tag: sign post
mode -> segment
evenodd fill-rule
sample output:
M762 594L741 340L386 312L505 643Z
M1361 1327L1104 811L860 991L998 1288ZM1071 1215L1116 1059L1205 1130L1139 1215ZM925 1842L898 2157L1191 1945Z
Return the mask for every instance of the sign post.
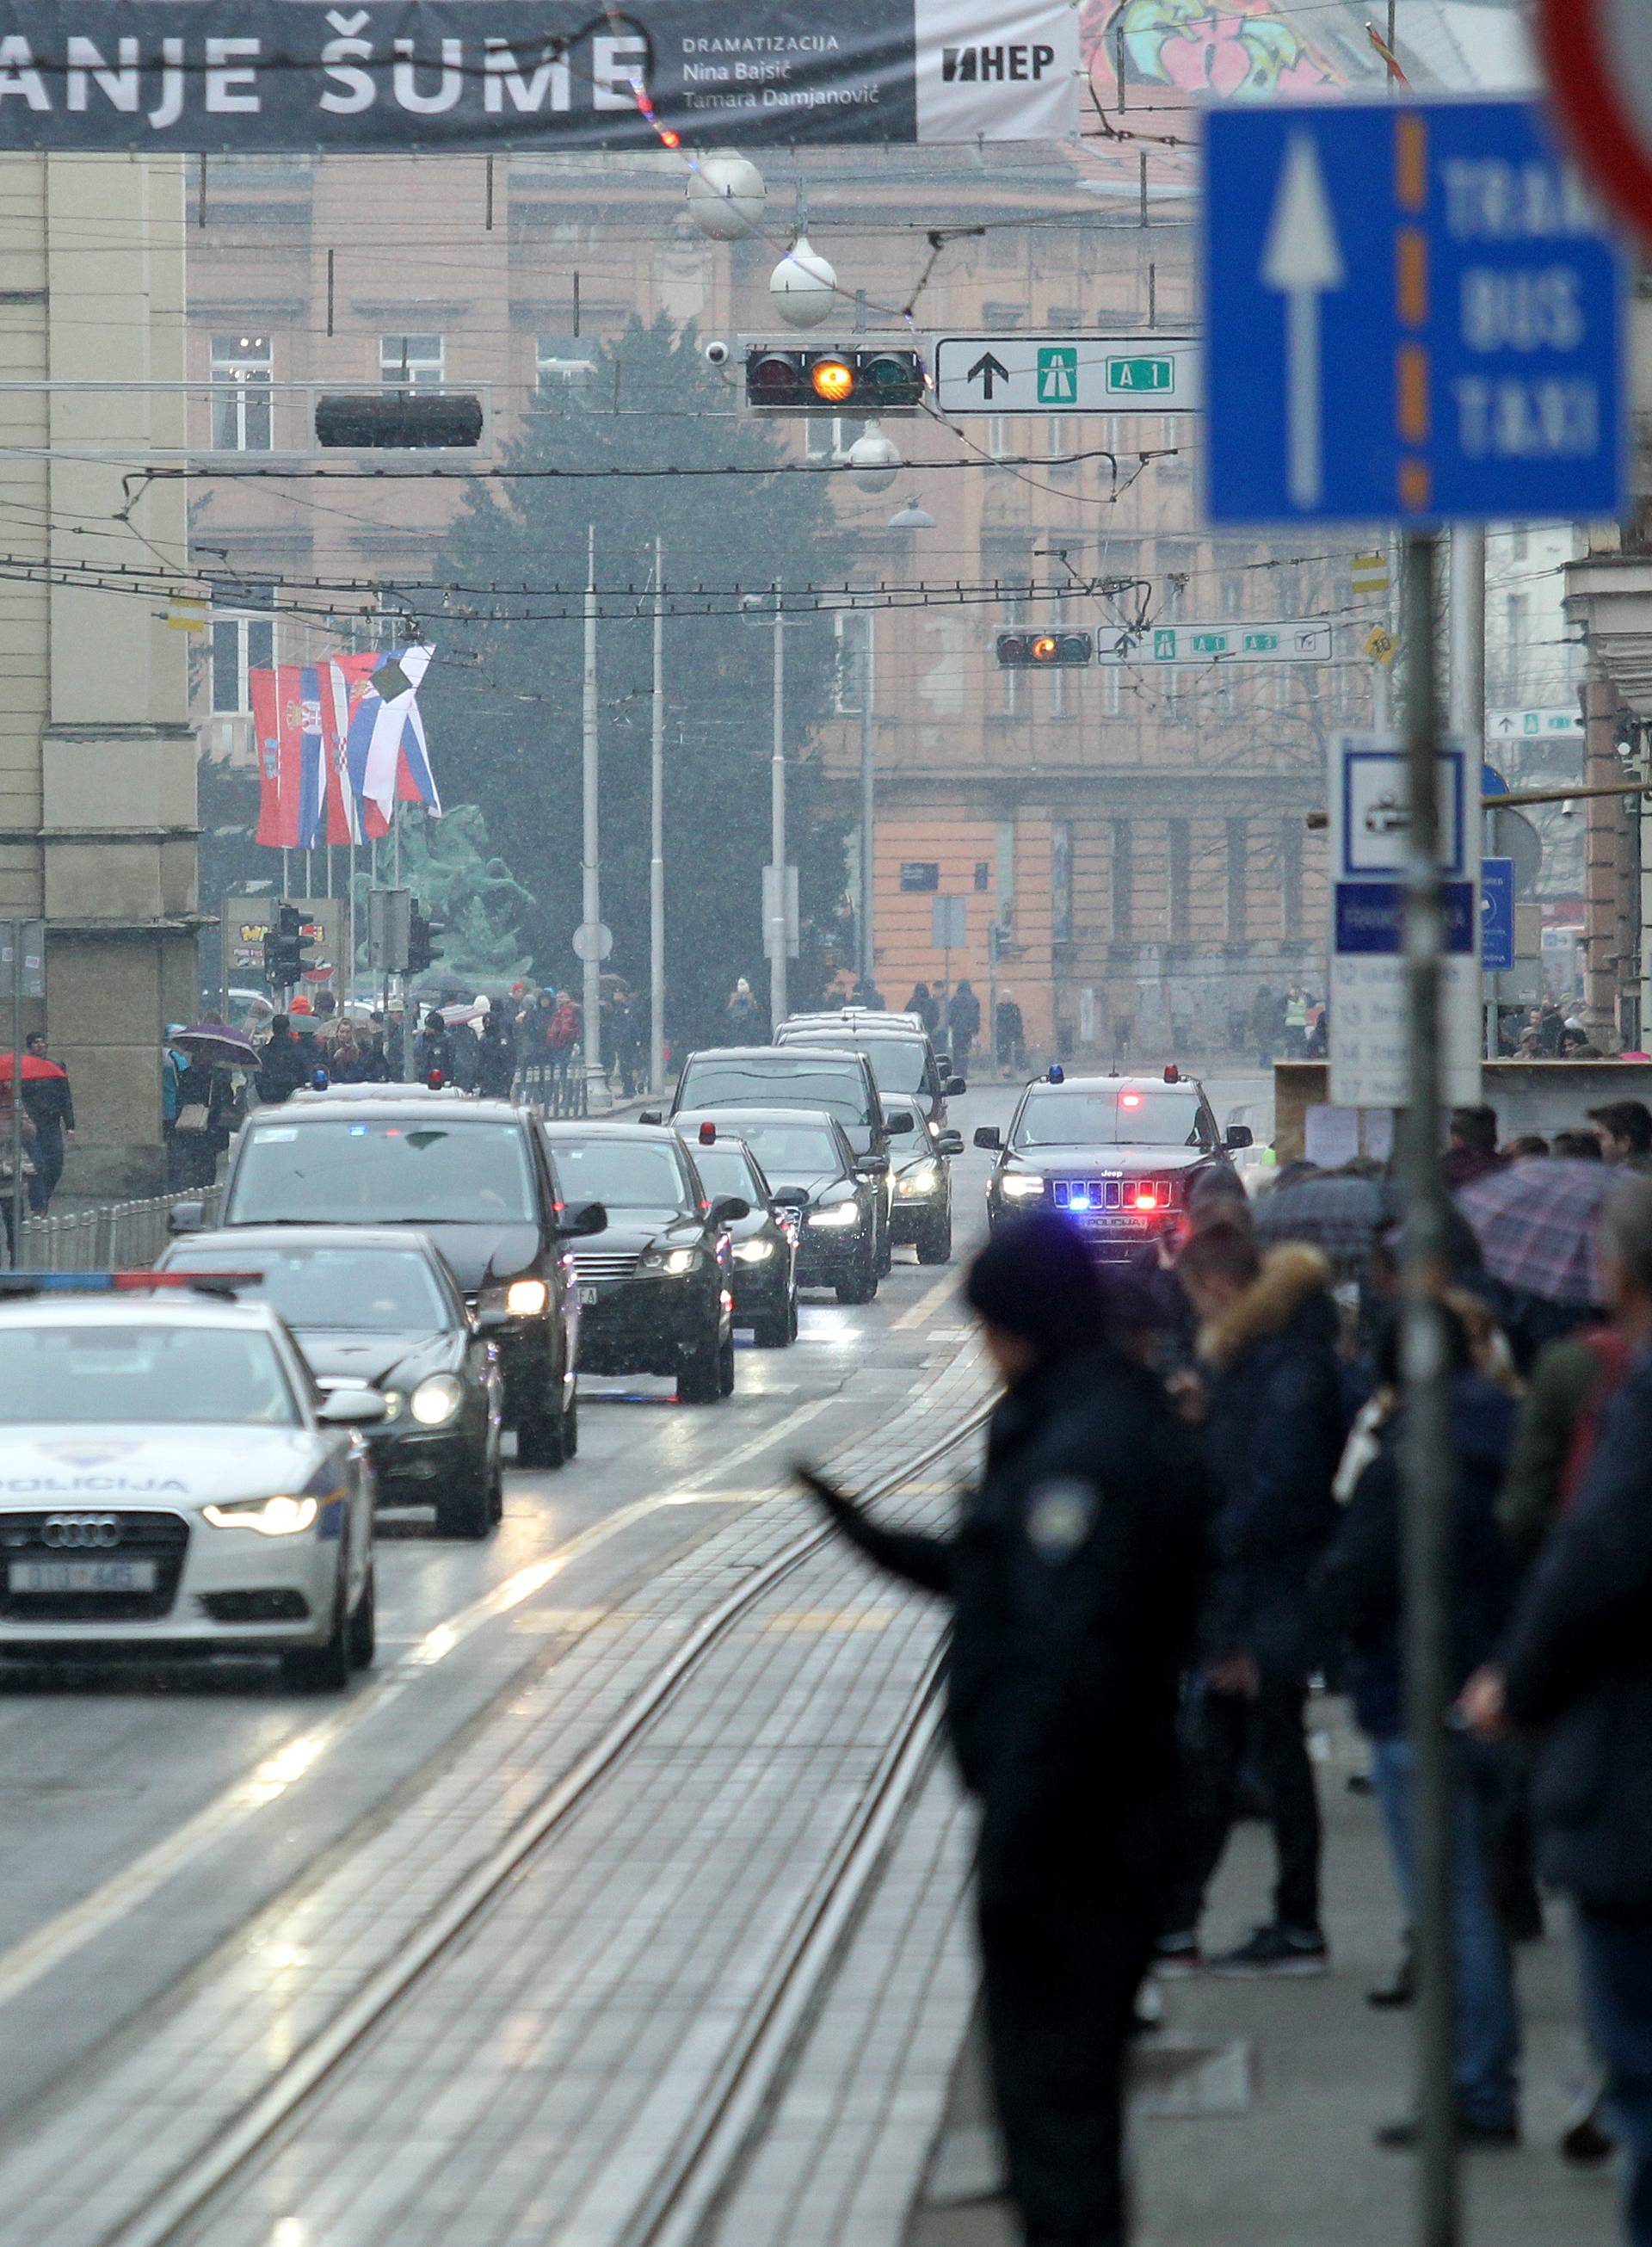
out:
M1478 856L1478 814L1461 819L1457 864L1444 864L1436 618L1439 524L1621 515L1626 477L1622 256L1559 151L1539 106L1510 100L1428 105L1396 94L1385 102L1235 106L1206 113L1203 313L1207 350L1207 516L1217 524L1397 523L1403 535L1403 781L1395 809L1403 866L1403 1105L1396 1175L1403 1205L1403 1533L1406 1708L1415 1777L1418 2247L1456 2247L1461 2237L1454 2074L1451 1560L1457 1479L1443 1305L1448 1205L1439 1162L1443 1101L1453 1091L1452 990L1479 932L1468 853ZM1547 1L1550 22L1600 17L1618 0ZM1332 1080L1348 1067L1348 1022L1332 1004ZM1356 895L1345 909L1365 919L1374 900ZM1466 881L1471 910L1464 933L1458 904ZM1370 822L1344 823L1341 845Z

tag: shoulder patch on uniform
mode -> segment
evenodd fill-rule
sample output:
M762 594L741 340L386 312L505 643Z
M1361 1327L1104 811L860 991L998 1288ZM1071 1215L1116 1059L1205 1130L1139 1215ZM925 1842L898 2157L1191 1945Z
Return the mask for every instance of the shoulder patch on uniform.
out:
M1050 1562L1062 1561L1075 1553L1091 1533L1099 1511L1100 1495L1095 1485L1075 1478L1053 1479L1033 1486L1027 1496L1025 1526L1029 1542L1041 1558Z

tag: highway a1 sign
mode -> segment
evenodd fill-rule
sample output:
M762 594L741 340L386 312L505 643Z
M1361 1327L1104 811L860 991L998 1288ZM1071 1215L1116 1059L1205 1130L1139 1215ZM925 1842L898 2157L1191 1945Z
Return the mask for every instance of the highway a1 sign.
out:
M1584 730L1581 716L1574 707L1545 707L1531 708L1492 708L1486 712L1485 734L1486 740L1581 739Z
M1042 336L1033 334L941 338L934 347L935 406L942 414L1138 413L1186 410L1199 406L1200 345L1185 337L1171 338L1139 333L1123 338Z
M1207 112L1204 248L1208 514L1214 522L1486 520L1615 516L1624 510L1626 440L1623 261L1596 206L1553 141L1539 106L1513 100L1428 105L1393 102L1241 106Z
M1406 976L1403 954L1406 836L1405 749L1396 737L1345 734L1333 741L1328 778L1332 883L1329 992L1331 1101L1341 1107L1399 1107L1408 1103ZM1473 1103L1480 1095L1481 1027L1478 885L1480 822L1468 799L1469 768L1460 748L1447 746L1437 759L1444 918L1439 1009L1442 1096L1451 1104Z
M1102 665L1153 666L1235 662L1320 663L1331 659L1334 629L1328 625L1302 625L1287 622L1252 624L1228 622L1208 624L1182 623L1149 626L1139 633L1127 632L1097 644L1096 660Z

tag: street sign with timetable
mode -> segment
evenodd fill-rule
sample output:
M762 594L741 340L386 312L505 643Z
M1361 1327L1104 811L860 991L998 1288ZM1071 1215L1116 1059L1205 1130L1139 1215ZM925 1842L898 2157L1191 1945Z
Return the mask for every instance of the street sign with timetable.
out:
M945 337L935 344L935 403L942 415L1084 413L1114 414L1188 410L1199 406L1199 344L1185 337L1170 338L1141 333L1122 338L1018 335Z
M1512 971L1515 964L1515 865L1511 857L1490 857L1483 859L1481 870L1481 965L1485 974Z
M1204 253L1209 517L1218 522L1574 519L1622 513L1626 454L1622 256L1577 174L1556 147L1539 106L1514 100L1430 104L1245 105L1207 112Z
M1099 640L1096 659L1102 664L1155 666L1225 662L1317 663L1328 660L1332 653L1332 627L1328 625L1211 623L1190 623L1150 626L1140 633L1125 632Z

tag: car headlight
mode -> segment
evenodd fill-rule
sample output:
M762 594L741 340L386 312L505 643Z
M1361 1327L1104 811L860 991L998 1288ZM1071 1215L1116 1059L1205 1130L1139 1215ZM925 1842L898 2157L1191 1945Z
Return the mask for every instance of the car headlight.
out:
M313 1526L320 1509L316 1497L278 1494L263 1498L208 1504L202 1507L203 1519L216 1527L249 1529L265 1536L283 1536L299 1533Z
M505 1292L505 1308L511 1316L533 1316L543 1312L550 1298L546 1282L537 1278L525 1278L510 1282Z
M1008 1199L1014 1200L1028 1200L1043 1196L1045 1181L1042 1175L1025 1172L1009 1172L1002 1175L1000 1181L1000 1192Z
M457 1415L463 1403L463 1386L456 1376L445 1373L433 1376L420 1383L411 1397L411 1413L413 1419L424 1427L441 1426Z
M940 1168L936 1162L924 1161L911 1165L898 1175L898 1192L901 1196L919 1197L936 1192L941 1184Z
M808 1222L811 1226L846 1229L860 1223L859 1205L851 1199L814 1210L809 1212Z
M694 1269L700 1260L700 1251L688 1247L679 1247L666 1251L652 1250L645 1253L641 1260L641 1269L662 1273L669 1276L684 1276Z
M736 1261L745 1264L756 1264L767 1260L775 1253L774 1243L764 1240L754 1239L736 1243L734 1247L734 1254Z
M398 1417L403 1410L407 1402L406 1392L394 1389L386 1388L380 1392L385 1401L386 1422Z

